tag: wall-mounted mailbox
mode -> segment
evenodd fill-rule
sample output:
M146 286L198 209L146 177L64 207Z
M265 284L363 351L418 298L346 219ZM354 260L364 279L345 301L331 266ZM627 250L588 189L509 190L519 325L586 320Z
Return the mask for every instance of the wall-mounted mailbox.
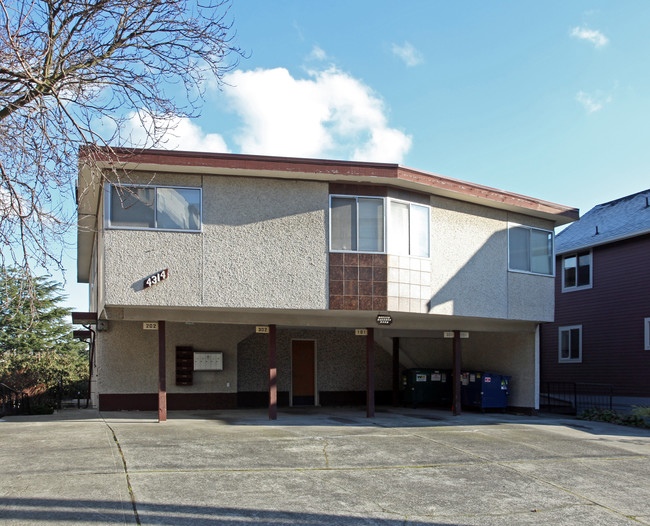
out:
M223 352L219 351L194 351L194 371L223 371Z

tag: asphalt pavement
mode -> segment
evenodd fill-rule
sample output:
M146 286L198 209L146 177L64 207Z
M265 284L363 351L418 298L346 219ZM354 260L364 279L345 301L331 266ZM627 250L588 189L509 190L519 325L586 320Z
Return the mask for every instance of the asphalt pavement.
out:
M241 526L248 525L419 525L423 524L494 525L552 524L557 525L605 525L650 524L650 431L562 417L467 413L454 418L449 412L425 409L378 408L375 418L366 418L364 408L281 409L277 421L270 421L264 410L169 412L169 421L158 424L155 413L66 409L53 415L4 417L0 422L0 523L4 525L96 525L109 524Z

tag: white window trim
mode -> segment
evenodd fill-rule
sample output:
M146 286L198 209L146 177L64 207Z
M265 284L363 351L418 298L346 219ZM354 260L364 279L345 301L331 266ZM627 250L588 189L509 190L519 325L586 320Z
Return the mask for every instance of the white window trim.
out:
M587 285L567 287L565 286L565 282L564 261L566 257L578 256L578 252L585 252L584 250L580 251L563 254L561 260L561 267L560 271L562 276L562 292L572 292L582 290L591 289L593 286L593 267L594 263L593 258L593 251L591 250L588 251L590 256L590 267L589 271L590 273L589 284Z
M356 195L336 194L330 194L329 199L329 206L328 213L329 219L328 223L329 227L329 251L336 253L367 254L385 254L387 245L387 219L386 198L381 196ZM332 198L342 198L355 199L357 208L357 220L356 231L357 237L356 242L356 246L359 247L359 229L358 206L359 199L377 199L382 201L383 213L383 241L384 251L374 251L350 250L332 249Z
M507 263L509 272L521 273L538 276L555 277L556 272L555 255L555 235L553 230L551 230L535 227L528 225L517 223L508 222ZM514 269L510 267L510 237L511 229L517 227L518 227L550 233L552 237L551 272L550 274L529 271L518 269Z
M648 317L644 319L644 333L645 339L644 337L645 344L644 349L646 350L650 350L650 317Z
M407 204L409 207L409 237L410 239L411 212L411 206L419 206L427 209L427 228L428 232L427 241L427 256L416 256L411 253L410 240L409 238L409 252L408 257L411 257L423 259L429 259L431 252L431 207L428 205L395 198L388 198L389 204L387 208L386 218L387 222L390 214L390 203L394 202L398 203ZM389 245L385 245L387 254L391 254ZM386 234L388 238L388 230L386 229ZM386 240L390 243L390 239Z
M159 185L137 184L123 184L117 185L110 183L105 185L104 190L104 201L106 205L104 208L104 213L105 223L108 229L121 230L134 230L174 232L193 233L202 232L203 220L203 212L202 187L192 186ZM199 229L175 229L152 227L139 227L114 225L112 224L110 215L112 203L112 195L111 188L117 186L128 188L151 188L155 189L162 188L168 188L182 190L186 189L199 191L201 207L199 220L200 224ZM156 213L156 207L154 207L154 218Z
M558 363L582 363L583 337L582 325L572 325L570 326L562 326L558 327ZM562 358L561 354L562 348L562 331L570 331L574 329L579 329L580 333L579 344L579 354L578 358Z

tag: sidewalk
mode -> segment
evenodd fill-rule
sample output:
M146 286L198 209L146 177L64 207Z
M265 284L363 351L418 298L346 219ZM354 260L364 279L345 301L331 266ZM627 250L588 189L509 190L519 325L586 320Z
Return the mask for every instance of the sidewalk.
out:
M280 410L278 421L270 422L265 411L249 410L190 412L170 412L168 422L157 424L156 414L142 412L98 413L92 410L68 409L51 416L5 417L0 423L0 523L11 525L41 524L246 525L252 524L331 525L378 524L392 526L431 524L489 525L540 524L572 525L601 524L650 524L650 431L565 418L466 413L457 418L443 411L379 408L375 418L366 419L364 409Z

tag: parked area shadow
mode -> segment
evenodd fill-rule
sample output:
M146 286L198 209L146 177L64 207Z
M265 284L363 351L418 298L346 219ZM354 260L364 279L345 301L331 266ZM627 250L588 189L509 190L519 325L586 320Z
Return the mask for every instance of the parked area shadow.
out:
M374 525L397 526L426 524L430 526L441 523L422 522L416 520L371 518L360 516L303 512L291 512L271 510L182 505L161 505L143 502L138 504L138 511L142 517L141 524L148 524L179 526L189 525L222 526L248 526L252 523L315 526L326 525L331 526ZM85 524L138 524L130 509L123 509L124 502L108 500L77 500L30 498L0 498L1 517L3 521L15 521L19 524L30 522L61 524L75 522Z

